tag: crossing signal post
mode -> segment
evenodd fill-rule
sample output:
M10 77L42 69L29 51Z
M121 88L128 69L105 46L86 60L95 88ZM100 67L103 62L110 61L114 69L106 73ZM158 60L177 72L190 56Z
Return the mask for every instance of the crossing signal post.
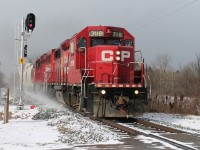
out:
M34 14L33 13L29 13L26 18L27 19L22 18L21 27L21 34L19 38L17 38L20 42L20 58L19 63L20 67L18 68L20 68L19 72L20 76L20 88L19 86L20 93L24 93L23 86L23 70L25 59L23 59L27 57L27 45L23 44L25 43L26 40L27 42L27 36L28 38L34 29L35 27L35 22L36 18ZM20 94L20 97L18 105L18 109L23 109L24 105L22 100L23 94Z

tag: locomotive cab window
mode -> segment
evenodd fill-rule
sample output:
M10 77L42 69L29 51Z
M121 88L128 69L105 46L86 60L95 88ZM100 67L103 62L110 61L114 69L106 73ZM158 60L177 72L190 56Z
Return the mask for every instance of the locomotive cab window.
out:
M105 42L103 38L92 38L91 41L90 45L91 47L94 46L101 45L105 45Z
M54 54L55 59L61 58L60 57L60 49L58 49Z
M124 45L127 46L133 46L133 41L129 39L127 39L124 41Z
M40 62L38 60L36 63L36 69L40 68Z
M107 45L121 45L121 43L120 39L108 39L107 41Z
M79 38L78 39L78 48L82 47L86 47L86 38L82 37L81 37Z

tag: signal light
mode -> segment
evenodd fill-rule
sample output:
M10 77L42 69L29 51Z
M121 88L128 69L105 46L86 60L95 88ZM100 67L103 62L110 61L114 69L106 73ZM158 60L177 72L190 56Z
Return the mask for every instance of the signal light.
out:
M24 57L27 57L27 45L25 45L24 48Z
M25 26L27 31L31 30L32 32L35 27L35 15L33 13L29 13L27 16L26 20L25 21Z

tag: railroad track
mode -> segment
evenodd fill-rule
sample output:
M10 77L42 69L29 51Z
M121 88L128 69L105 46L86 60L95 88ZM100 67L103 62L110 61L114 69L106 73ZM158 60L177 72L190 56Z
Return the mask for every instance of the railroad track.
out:
M153 123L147 121L136 119L131 118L129 119L125 119L125 120L121 118L113 120L107 119L96 118L96 120L100 121L102 123L112 127L113 128L120 130L132 136L135 136L140 134L162 141L181 149L186 150L196 150L196 148L189 146L182 142L172 139L167 138L162 136L156 133L186 133L184 132L179 130L164 126ZM94 119L93 117L92 119Z
M156 139L167 143L181 149L186 150L197 150L196 148L189 146L184 143L173 139L165 138L165 137L158 134L156 133L187 133L185 132L180 130L165 126L157 124L147 121L139 119L131 118L98 118L86 113L78 111L72 108L68 108L71 110L75 112L79 113L84 116L88 116L90 119L95 120L100 122L100 124L105 125L108 127L110 127L114 130L116 131L117 130L122 132L124 132L120 134L124 135L124 133L126 133L131 136L142 135Z

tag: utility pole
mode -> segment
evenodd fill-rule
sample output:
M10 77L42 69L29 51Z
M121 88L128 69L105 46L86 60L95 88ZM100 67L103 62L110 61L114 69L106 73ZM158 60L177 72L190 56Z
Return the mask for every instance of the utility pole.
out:
M21 36L20 41L21 39L20 52L20 72L19 70L20 74L20 88L19 86L20 93L20 97L19 101L18 106L19 109L23 109L24 104L23 103L22 99L23 93L24 92L23 89L23 75L24 59L23 54L24 40L25 36L26 38L25 33L25 27L24 18L22 18L21 27L22 27L21 30Z
M26 18L26 20L23 16L21 23L21 34L19 39L16 39L20 41L20 50L19 67L20 83L19 90L18 95L19 93L19 98L18 109L23 109L24 106L23 101L24 92L23 85L23 74L25 61L25 57L27 57L27 45L23 44L25 43L26 40L27 42L27 37L29 37L30 36L32 32L35 27L35 15L33 13L29 13Z

